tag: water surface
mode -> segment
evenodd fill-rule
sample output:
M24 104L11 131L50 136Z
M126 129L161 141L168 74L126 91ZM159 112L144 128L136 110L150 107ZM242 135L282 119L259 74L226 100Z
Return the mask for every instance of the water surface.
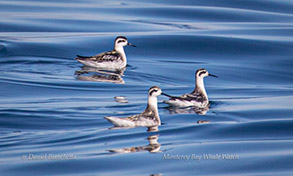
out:
M293 64L292 59L293 35L293 4L291 0L277 1L251 1L241 0L203 1L131 1L79 1L45 1L1 0L0 5L0 115L1 149L0 170L5 175L149 175L153 174L172 175L292 175L293 139L293 101ZM149 132L144 128L110 130L111 125L102 117L107 116L126 116L139 113L146 107L147 91L151 86L160 86L167 94L178 95L192 91L194 87L194 74L197 68L205 68L211 73L219 76L218 79L211 77L205 79L206 88L211 102L211 108L201 115L191 108L183 109L172 109L162 103L165 97L159 96L159 112L163 124L157 132ZM76 75L76 71L82 70L82 65L74 60L75 54L92 55L112 49L114 38L119 35L127 36L130 42L138 46L137 48L126 47L128 66L123 74L112 76L117 82L96 82L95 78L106 79L103 74L95 73ZM115 101L114 96L124 96L128 103ZM198 120L205 120L211 123L198 124Z

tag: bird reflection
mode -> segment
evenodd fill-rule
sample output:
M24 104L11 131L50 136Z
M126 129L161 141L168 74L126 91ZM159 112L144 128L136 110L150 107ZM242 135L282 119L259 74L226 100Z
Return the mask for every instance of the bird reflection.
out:
M81 70L77 70L75 73L76 76L77 74L77 79L83 81L103 82L107 82L117 84L123 84L125 83L122 77L123 75L124 77L124 72L126 68L116 71L108 70L99 70L101 69L85 66L83 66Z
M151 153L156 153L160 152L161 145L162 144L158 143L158 135L152 135L147 138L147 139L149 142L149 144L144 146L137 146L126 148L114 149L108 150L109 152L118 153L131 153L147 151Z
M195 113L199 115L205 115L209 110L209 106L207 106L203 108L201 108L192 106L190 107L169 107L165 108L169 113L170 114L195 114Z

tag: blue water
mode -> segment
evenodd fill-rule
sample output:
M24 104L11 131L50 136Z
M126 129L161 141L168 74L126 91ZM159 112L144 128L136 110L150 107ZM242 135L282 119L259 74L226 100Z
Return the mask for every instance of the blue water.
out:
M249 0L199 0L195 1L183 0L146 1L138 0L109 1L77 0L72 1L0 0L0 171L1 175L68 175L72 176L83 175L199 175L293 175L293 147L293 2L289 0L274 1L270 0L253 1ZM105 120L103 116L127 116L142 112L146 106L147 92L151 86L160 86L165 93L179 95L192 91L194 86L194 72L199 68L205 68L211 73L219 76L219 78L207 77L205 82L211 105L210 109L201 114L192 109L172 109L162 103L165 97L159 96L159 112L163 125L155 132L148 132L146 128L124 129L109 129L112 125ZM92 72L79 75L75 73L83 70L82 65L74 60L75 54L92 55L112 49L114 40L117 35L125 35L137 48L125 47L129 64L123 74L111 76ZM120 102L115 101L114 96L124 96L126 101ZM199 119L211 122L198 124ZM123 153L116 151L128 151Z

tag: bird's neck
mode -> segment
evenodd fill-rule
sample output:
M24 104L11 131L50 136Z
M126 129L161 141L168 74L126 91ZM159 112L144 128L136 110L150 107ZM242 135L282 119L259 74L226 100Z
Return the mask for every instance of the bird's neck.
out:
M204 79L200 77L199 76L196 80L196 83L195 90L193 91L201 93L205 98L206 96L207 101L208 99L208 98L205 88L204 83Z
M114 50L120 53L124 62L126 63L126 56L123 46L116 46L115 44Z
M148 113L146 114L151 115L155 117L158 122L159 126L161 123L161 122L158 111L157 97L153 96L149 96L148 98L148 102L147 107L145 111L145 113Z
M155 110L157 112L158 111L157 98L158 97L150 96L148 98L148 107L152 108L152 110Z

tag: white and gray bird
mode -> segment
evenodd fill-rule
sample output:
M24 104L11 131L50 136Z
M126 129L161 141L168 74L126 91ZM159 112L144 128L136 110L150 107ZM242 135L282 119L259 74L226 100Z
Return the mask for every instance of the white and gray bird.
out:
M157 97L162 94L162 90L158 87L154 86L149 89L148 94L148 101L146 109L140 114L127 117L123 118L110 116L104 118L107 120L112 123L115 127L131 127L129 128L136 127L153 127L161 125L161 121L159 116L158 109L157 101Z
M128 42L127 38L123 36L119 36L115 38L114 49L111 51L105 52L92 56L83 56L77 55L77 58L75 58L77 61L87 66L103 69L112 70L119 70L124 68L127 64L127 60L126 55L123 47L128 45L131 46L136 47L136 46Z
M174 106L183 107L193 106L201 108L204 108L208 106L209 104L208 96L207 95L204 84L204 77L209 76L217 77L218 76L208 73L209 72L205 69L201 68L202 69L198 69L195 74L196 79L196 83L195 88L191 93L187 93L177 97L178 96L171 96L167 94L162 94L169 97L170 99L163 102L170 106Z

